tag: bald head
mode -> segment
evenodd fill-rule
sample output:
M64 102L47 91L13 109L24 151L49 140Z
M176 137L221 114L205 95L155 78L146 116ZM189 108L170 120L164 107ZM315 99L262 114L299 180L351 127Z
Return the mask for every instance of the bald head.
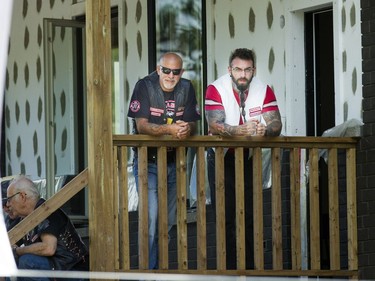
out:
M169 52L162 55L159 61L157 68L157 72L159 76L159 82L161 87L164 92L172 92L179 81L184 71L183 68L183 63L182 59L179 55L175 53Z
M160 59L159 62L160 65L165 65L166 62L171 63L178 65L179 65L179 68L183 68L182 67L183 62L181 57L177 54L172 52L168 52L168 53L163 54Z

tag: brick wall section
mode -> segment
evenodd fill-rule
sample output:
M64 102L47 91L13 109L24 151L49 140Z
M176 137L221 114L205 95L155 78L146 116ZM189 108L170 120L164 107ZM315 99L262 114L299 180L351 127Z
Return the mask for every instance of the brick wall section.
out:
M358 150L357 161L357 186L358 190L357 194L358 210L358 249L360 277L363 279L375 279L375 1L371 0L361 0L362 42L362 56L363 60L362 64L363 72L362 81L363 79L363 101L362 105L363 111L363 137L360 142Z
M207 214L206 218L207 222L207 269L215 269L216 265L216 235L215 237L216 228L214 220L214 217L211 206L207 206ZM130 230L130 261L131 269L137 269L138 267L138 212L129 212ZM196 222L188 223L188 269L197 269L197 249L196 245L197 241L196 234ZM178 269L177 258L177 240L176 225L171 230L169 234L170 238L169 247L169 269Z
M281 182L282 194L282 236L283 258L283 269L291 269L291 241L290 196L290 168L289 164L290 156L289 150L284 150L282 160ZM347 259L346 212L347 208L346 203L346 184L345 153L339 153L339 172L340 206L341 268L347 269ZM264 269L272 269L272 206L271 189L267 189L263 191L264 237ZM211 206L207 206L207 269L216 269L216 232L214 216ZM321 255L322 268L326 269L329 268L329 234L326 230L328 229L328 209L327 204L322 203L320 211L322 215L320 219L321 229ZM138 244L138 212L129 212L130 226L130 242L131 268L134 269L138 268ZM188 269L197 269L196 222L188 223ZM328 198L328 175L327 166L322 158L319 165L321 175L319 184L321 192L320 202L327 202ZM177 246L176 227L173 227L170 233L169 254L169 269L177 269Z
M282 197L282 237L283 259L283 269L292 269L291 256L291 234L290 201L290 150L284 149L282 159L281 181ZM329 226L328 215L329 211L328 206L328 167L322 157L319 163L320 179L319 177L320 204L321 250L321 265L322 269L329 269ZM338 155L339 197L340 240L341 266L342 269L348 269L347 234L347 218L346 213L347 209L346 194L346 156L345 151L340 150ZM271 189L265 189L263 192L263 198L264 230L263 234L264 240L264 269L272 269L272 200ZM207 205L207 269L216 269L216 231L214 215L211 206ZM130 228L130 243L131 269L138 269L138 212L129 212ZM197 269L197 252L196 223L194 219L188 225L188 269ZM169 253L169 269L178 269L177 258L177 236L175 225L171 230L170 234ZM367 240L371 237L371 230L365 229ZM370 265L375 263L371 262L371 253L367 258ZM365 217L365 220L375 225L375 219L372 221ZM362 248L369 247L365 240ZM367 190L363 197L368 195ZM373 209L375 212L375 204L373 204ZM365 215L370 211L365 210ZM304 246L309 248L309 244ZM309 201L307 197L307 206ZM194 210L192 213L194 218Z

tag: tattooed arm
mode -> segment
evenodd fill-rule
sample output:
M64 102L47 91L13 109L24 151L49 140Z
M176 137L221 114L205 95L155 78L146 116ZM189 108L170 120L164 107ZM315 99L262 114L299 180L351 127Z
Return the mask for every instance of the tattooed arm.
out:
M137 129L140 134L145 134L155 136L167 135L171 135L176 138L180 139L184 139L192 134L195 130L195 123L191 122L177 121L176 123L170 124L160 124L150 123L147 118L135 118Z
M209 110L211 111L206 111L206 117L208 124L210 132L215 135L223 135L228 136L241 135L245 135L249 134L248 126L246 124L242 125L232 126L228 124L224 123L225 119L225 111L223 110Z
M266 129L265 136L279 136L281 132L282 126L281 118L280 114L281 113L277 110L273 111L270 111L262 114L263 117L266 122Z

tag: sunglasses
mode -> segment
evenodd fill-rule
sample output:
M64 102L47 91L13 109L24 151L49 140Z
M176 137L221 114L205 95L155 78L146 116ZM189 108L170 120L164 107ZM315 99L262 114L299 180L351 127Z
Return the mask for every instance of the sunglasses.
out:
M172 71L173 75L179 75L181 73L182 69L172 69L161 66L160 65L160 69L164 74L169 75Z

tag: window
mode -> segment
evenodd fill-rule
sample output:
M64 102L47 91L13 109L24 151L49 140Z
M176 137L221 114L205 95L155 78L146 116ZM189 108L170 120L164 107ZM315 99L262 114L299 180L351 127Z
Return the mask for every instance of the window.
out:
M204 90L206 85L205 80L203 63L205 55L203 46L205 37L203 33L204 29L204 23L202 15L204 14L204 6L202 0L183 0L179 1L169 0L156 0L151 2L154 4L154 11L155 23L154 32L155 48L154 52L155 56L155 64L150 60L150 65L151 69L155 69L157 59L164 53L170 51L179 53L183 59L185 71L183 77L191 80L195 88L198 102L201 109L204 98ZM203 127L198 132L196 133L203 133ZM152 10L152 5L149 5L149 9ZM152 59L152 55L149 57Z
M170 51L179 53L183 59L184 71L183 77L191 80L196 92L196 95L200 108L203 109L204 97L205 87L206 89L205 75L206 71L203 62L206 61L204 34L205 28L205 10L204 1L200 0L182 0L178 1L172 0L155 0L151 2L155 5L149 5L149 10L153 11L155 26L154 33L149 27L149 34L154 34L154 38L155 53L155 63L162 54ZM190 188L188 191L189 198L188 200L191 208L196 200L196 188L194 184L190 186L190 178L195 175L191 175L195 152L195 148L189 148L187 156L187 183ZM204 113L201 117L200 127L197 130L196 134L204 134ZM153 58L151 54L150 59L150 65L154 70L156 65L151 64Z

